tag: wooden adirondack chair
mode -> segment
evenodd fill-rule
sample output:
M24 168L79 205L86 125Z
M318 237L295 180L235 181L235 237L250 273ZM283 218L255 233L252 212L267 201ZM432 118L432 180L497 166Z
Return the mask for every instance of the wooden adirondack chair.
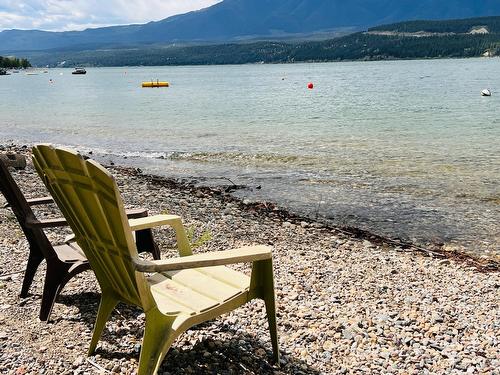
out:
M30 206L43 204L54 203L51 197L36 198L27 200L22 193L3 161L0 159L0 190L8 201L3 207L11 207L28 241L30 250L20 296L24 298L27 297L29 289L38 268L42 261L46 260L47 266L39 318L43 321L48 321L54 302L65 285L73 276L90 268L90 265L80 247L74 242L53 246L48 239L44 232L44 228L67 226L65 218L47 219L37 219ZM136 233L137 248L142 250L152 252L155 259L160 259L160 252L154 240L150 228ZM141 209L127 211L128 216L132 218L139 218L147 216L147 210Z
M102 292L101 300L88 355L94 352L106 322L117 303L122 302L140 307L146 314L145 328L139 362L139 375L156 373L171 344L179 335L190 327L230 311L255 298L262 298L265 302L275 361L279 361L275 308L275 300L271 248L264 246L244 247L240 249L193 255L180 218L174 215L161 215L137 219L127 219L116 183L110 173L99 164L91 160L85 160L75 152L46 145L38 145L33 148L33 158L35 166L76 235L76 240L87 256L98 279ZM139 258L132 237L132 230L145 229L160 225L170 225L175 231L180 257L159 261L146 261ZM251 277L223 266L242 262L253 262ZM148 277L144 273L158 272Z

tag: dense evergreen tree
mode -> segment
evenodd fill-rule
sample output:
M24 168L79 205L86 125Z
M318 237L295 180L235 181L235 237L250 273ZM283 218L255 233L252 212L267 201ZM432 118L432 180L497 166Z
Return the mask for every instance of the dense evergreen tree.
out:
M453 33L462 34L469 33L474 28L481 26L486 27L490 33L500 33L500 17L482 17L480 18L461 19L444 21L410 21L397 23L389 25L384 25L371 28L368 31L392 31L414 33L419 31L423 31L437 33Z
M31 67L31 66L30 62L26 59L24 58L20 59L15 57L4 57L0 56L0 68L26 68Z

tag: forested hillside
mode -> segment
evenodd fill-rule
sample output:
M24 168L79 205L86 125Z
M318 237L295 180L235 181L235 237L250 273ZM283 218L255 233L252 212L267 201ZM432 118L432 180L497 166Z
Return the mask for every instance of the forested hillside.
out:
M500 17L489 17L470 20L434 21L415 21L371 28L369 32L354 33L340 38L323 41L294 43L274 42L238 43L195 46L157 46L81 51L59 51L30 53L29 57L34 64L56 66L64 60L66 66L122 66L153 65L187 65L265 63L281 63L313 61L372 60L395 59L440 58L477 57L486 53L493 56L500 55ZM487 28L487 33L471 33L472 29ZM423 31L428 34L418 34ZM418 33L414 35L406 33Z

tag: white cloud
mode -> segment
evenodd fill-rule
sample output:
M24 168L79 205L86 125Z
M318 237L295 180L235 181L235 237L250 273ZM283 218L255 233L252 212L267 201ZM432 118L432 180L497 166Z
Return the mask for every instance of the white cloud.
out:
M177 14L199 9L210 6L222 0L110 0L106 1L92 0L30 0L26 1L0 0L0 30L13 28L20 29L36 29L56 31L69 30L80 30L91 27L136 23L144 23L162 19Z

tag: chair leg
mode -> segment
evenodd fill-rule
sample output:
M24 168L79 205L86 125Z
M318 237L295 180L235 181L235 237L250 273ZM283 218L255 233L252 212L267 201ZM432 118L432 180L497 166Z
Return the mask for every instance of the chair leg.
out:
M146 375L155 374L160 366L162 360L169 349L176 336L175 332L172 329L173 318L167 317L157 310L157 308L154 308L146 313L146 323L140 356L139 363L138 375Z
M160 251L154 240L154 238L151 229L145 229L143 230L136 231L136 244L138 252L151 252L155 260L160 260Z
M27 297L29 289L32 283L37 270L39 265L40 265L44 258L43 256L32 251L30 251L28 260L25 273L22 287L20 295L23 298Z
M55 265L50 262L48 262L42 298L40 314L39 317L41 321L48 321L51 312L55 301L65 283L62 281L67 274L70 265L63 265L57 264Z
M271 340L273 351L273 362L279 364L280 355L279 351L278 340L276 314L276 308L273 271L272 259L258 261L253 263L252 278L256 278L258 283L260 284L261 296L265 303L267 317L268 321Z
M277 364L279 363L280 356L279 351L278 341L277 326L276 317L275 300L274 291L264 297L270 333L273 350L273 362Z
M49 261L47 265L47 272L45 281L40 314L40 320L47 322L49 319L54 304L57 298L69 280L79 273L91 268L88 262L66 263L56 263L55 265Z
M106 323L113 310L116 306L119 301L112 297L107 293L101 293L101 299L95 324L92 338L88 353L89 356L93 354L100 338Z

